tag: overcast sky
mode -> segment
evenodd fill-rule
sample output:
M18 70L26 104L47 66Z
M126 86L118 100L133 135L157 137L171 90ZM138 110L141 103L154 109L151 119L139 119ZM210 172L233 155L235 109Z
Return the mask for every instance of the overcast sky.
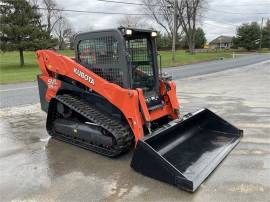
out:
M257 1L249 0L208 0L208 11L204 13L204 16L201 20L200 25L205 31L208 42L220 35L228 35L232 36L235 35L237 26L245 22L255 21L260 22L262 17L266 18L270 18L270 0L255 0ZM143 13L142 6L120 4L104 2L101 2L97 0L55 0L59 7L65 9L71 9L91 11L117 12L126 13ZM87 14L83 13L64 12L64 14L70 22L76 31L82 31L92 29L114 28L118 26L118 20L124 16L122 15ZM140 0L117 0L121 1L137 3L141 3ZM155 25L148 20L146 20L158 30L162 29Z

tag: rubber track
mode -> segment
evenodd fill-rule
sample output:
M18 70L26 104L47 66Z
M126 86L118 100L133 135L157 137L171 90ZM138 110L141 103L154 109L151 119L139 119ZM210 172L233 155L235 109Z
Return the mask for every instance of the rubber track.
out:
M84 148L106 156L111 157L115 157L129 150L133 145L134 140L134 136L128 126L124 126L117 120L113 119L109 116L90 106L89 104L75 96L67 94L63 95L58 95L52 99L54 99L50 105L50 108L48 112L47 123L47 130L50 135L56 138L64 141ZM81 139L73 136L69 136L55 133L53 129L53 121L59 117L56 107L57 102L60 102L87 119L91 122L95 123L102 127L106 130L112 135L114 140L114 144L109 148L102 147L89 142L82 141Z

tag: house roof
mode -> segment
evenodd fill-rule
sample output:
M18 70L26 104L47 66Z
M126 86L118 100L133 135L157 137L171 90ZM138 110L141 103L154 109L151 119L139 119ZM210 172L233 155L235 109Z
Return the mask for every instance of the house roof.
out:
M211 41L209 44L219 44L220 42L223 43L231 43L232 42L232 38L234 37L228 36L224 36L222 35L218 37Z

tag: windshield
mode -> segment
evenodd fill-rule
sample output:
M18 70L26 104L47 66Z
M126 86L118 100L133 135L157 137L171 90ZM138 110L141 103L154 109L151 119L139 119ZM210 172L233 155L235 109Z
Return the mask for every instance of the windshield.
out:
M131 69L132 81L132 87L133 89L138 88L142 88L143 92L145 93L153 91L155 87L155 83L153 59L153 55L151 42L148 38L144 37L146 38L127 38L126 41L126 49L128 53L128 59L129 65Z

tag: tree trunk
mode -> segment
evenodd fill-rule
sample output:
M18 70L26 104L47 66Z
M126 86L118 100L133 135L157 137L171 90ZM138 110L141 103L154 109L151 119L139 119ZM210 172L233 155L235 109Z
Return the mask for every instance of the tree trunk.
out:
M189 51L192 55L194 52L195 44L192 39L189 39L188 43L189 49Z
M49 12L47 19L47 25L48 23L47 27L47 31L50 37L51 33L51 20L50 15L51 15Z
M23 49L19 49L20 57L20 66L24 66L24 60Z

